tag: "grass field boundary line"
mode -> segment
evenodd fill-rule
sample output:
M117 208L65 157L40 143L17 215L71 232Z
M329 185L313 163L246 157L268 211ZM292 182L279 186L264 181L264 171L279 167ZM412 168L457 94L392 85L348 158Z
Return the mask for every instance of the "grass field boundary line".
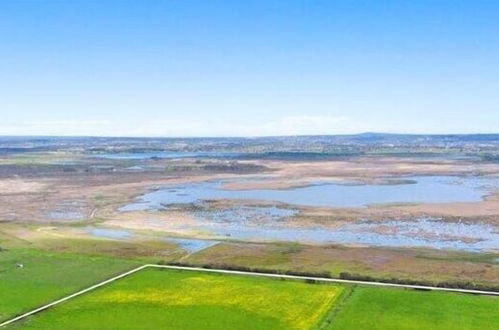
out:
M337 316L353 294L357 286L353 284L351 287L347 287L342 293L339 298L334 304L328 313L323 320L323 322L319 325L318 330L324 330L329 329L331 325L334 321Z
M499 296L499 292L475 290L438 287L400 284L379 282L375 282L351 280L292 275L269 273L263 273L243 271L218 269L210 269L206 268L168 265L149 264L145 264L96 284L67 296L15 317L0 324L1 328L40 312L96 289L145 269L147 268L166 269L225 274L264 277L271 278L280 278L298 280L310 280L319 282L351 284L385 287L390 287L412 289L420 290L452 292Z
M25 318L45 310L59 304L76 297L98 288L125 277L149 267L151 265L143 265L123 273L101 282L79 291L67 296L35 309L21 315L15 317L0 324L0 328L8 325Z
M478 290L464 289L427 286L418 285L400 284L383 282L365 281L330 278L282 274L268 273L263 273L244 271L207 268L182 266L166 265L149 264L148 267L195 271L209 272L229 274L255 276L304 280L309 280L323 282L354 284L374 286L380 286L411 289L433 291L440 291L475 294L499 296L499 292Z

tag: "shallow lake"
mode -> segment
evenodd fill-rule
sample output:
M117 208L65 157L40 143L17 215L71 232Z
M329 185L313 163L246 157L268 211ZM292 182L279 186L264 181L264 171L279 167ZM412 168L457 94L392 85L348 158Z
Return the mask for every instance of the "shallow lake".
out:
M131 238L135 236L136 235L132 232L127 230L115 229L101 228L91 227L87 227L86 230L90 235L97 237L115 239L122 240L126 240Z
M371 246L404 247L419 247L473 251L497 251L499 247L499 229L487 223L447 222L439 219L400 220L380 221L360 221L346 224L336 228L318 227L292 227L286 224L286 219L296 214L298 210L279 206L258 206L242 205L221 209L214 209L203 206L203 201L221 199L263 200L316 207L365 207L369 205L388 203L422 203L467 202L480 201L488 194L499 189L499 179L490 177L417 176L404 178L396 184L377 184L347 185L328 183L318 183L314 185L284 190L261 189L257 190L223 190L224 181L213 181L163 187L140 196L136 201L121 208L121 211L166 209L179 204L195 204L199 206L191 212L200 222L196 224L182 224L178 229L188 232L211 232L214 239L224 238L253 241L291 241L320 244L357 244Z
M219 243L219 241L213 240L205 240L192 238L183 238L168 237L164 238L165 242L173 243L177 245L189 253L193 253L198 252L213 246ZM133 231L121 229L107 228L99 228L90 226L86 228L86 232L91 235L96 237L112 239L123 240L127 240L133 238L137 236Z
M219 243L219 241L211 240L190 239L188 238L165 238L165 241L170 242L176 244L183 249L189 253L195 253L206 249L215 245Z
M362 221L346 224L336 228L318 227L305 227L301 228L289 227L276 223L268 225L245 223L206 223L206 225L191 225L183 226L184 230L203 231L209 231L215 236L229 239L253 241L282 241L319 244L343 244L385 247L392 247L427 248L457 250L474 252L499 251L499 232L497 227L484 223L447 222L440 219L428 219L424 218L418 220Z
M397 203L429 203L470 202L479 201L491 191L499 189L499 179L482 177L419 176L417 177L405 177L406 181L398 184L371 184L345 185L333 183L318 183L310 186L281 190L264 189L250 190L226 190L222 188L224 181L213 181L164 187L140 196L137 201L121 208L120 211L149 210L160 209L172 204L184 204L197 203L204 200L230 199L267 200L289 204L319 207L365 207L369 205Z

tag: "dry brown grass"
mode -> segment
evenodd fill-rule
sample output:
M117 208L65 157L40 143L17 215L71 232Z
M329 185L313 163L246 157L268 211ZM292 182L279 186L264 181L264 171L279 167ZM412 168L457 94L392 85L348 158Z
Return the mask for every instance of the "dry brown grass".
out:
M440 251L392 250L360 247L320 246L295 246L287 244L261 244L223 243L191 256L183 261L201 264L226 264L253 267L267 267L273 269L318 272L329 271L336 277L341 272L357 273L386 278L394 277L415 279L444 281L446 280L472 281L499 285L499 265L491 263L492 257L488 261L479 259L471 254L465 254Z

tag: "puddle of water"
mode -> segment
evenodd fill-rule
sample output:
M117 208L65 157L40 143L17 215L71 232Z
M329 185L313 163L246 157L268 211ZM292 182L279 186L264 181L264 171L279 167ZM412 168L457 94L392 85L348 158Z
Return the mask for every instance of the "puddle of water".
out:
M219 241L213 240L190 239L188 238L171 238L169 237L164 239L166 242L170 242L178 245L189 253L194 253L206 249L219 243ZM125 230L119 229L99 228L93 227L86 227L86 232L95 237L106 238L121 240L126 240L136 236L132 231Z
M208 240L185 238L179 238L170 237L163 239L167 242L170 242L178 245L189 253L195 253L216 245L221 242L213 240ZM100 228L90 227L85 228L89 234L96 237L117 239L120 240L126 240L135 237L135 233L127 230L121 229Z
M191 254L194 253L201 251L218 244L220 242L218 241L211 240L207 240L176 238L166 238L165 241L174 243L178 245L189 253Z
M130 231L118 229L109 229L101 228L89 227L86 229L89 234L95 236L95 237L108 238L121 240L125 240L133 237L134 233Z
M267 200L291 204L318 207L365 207L369 205L397 203L435 203L468 202L480 201L491 190L499 189L499 178L474 177L422 176L405 178L409 181L403 184L381 185L372 184L360 185L345 185L326 183L284 190L261 189L257 190L223 190L223 181L215 181L165 187L145 194L138 198L135 202L120 208L120 211L155 210L160 209L172 204L185 204L198 203L204 200L229 199Z
M63 200L56 206L52 209L47 211L47 217L54 220L82 220L86 219L86 214L85 210L86 206L86 203L79 200Z
M143 166L131 166L126 168L125 169L125 170L133 172L140 172L145 170Z
M51 219L58 220L82 220L86 218L85 215L78 211L68 211L58 210L56 211L52 211L48 213L48 217Z
M144 211L142 210L157 210L163 207L160 205L156 207L152 207L149 203L141 201L142 197L140 197L138 201L124 206L117 209L121 212Z

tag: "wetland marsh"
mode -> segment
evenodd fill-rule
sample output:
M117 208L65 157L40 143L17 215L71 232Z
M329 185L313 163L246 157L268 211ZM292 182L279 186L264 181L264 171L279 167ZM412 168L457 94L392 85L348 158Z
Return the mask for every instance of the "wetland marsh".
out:
M368 218L361 219L345 223L341 222L332 226L314 226L310 224L289 225L288 220L300 213L300 207L361 208L383 204L451 203L476 202L499 189L499 180L495 177L455 176L414 176L387 180L382 184L352 184L312 183L308 186L285 189L225 189L226 181L212 181L159 187L138 197L134 202L119 208L120 212L138 211L155 212L185 207L198 222L175 225L168 228L188 232L209 232L213 237L237 240L264 241L283 241L316 244L340 244L407 248L416 247L471 251L499 251L499 229L493 223L444 219L432 217L413 217L372 221ZM241 205L225 208L208 207L206 201L237 200ZM254 206L244 204L258 201L277 205Z
M498 246L499 204L498 184L499 164L481 158L480 154L462 155L443 152L431 157L424 154L382 155L342 154L311 152L264 151L252 153L240 148L213 147L213 140L206 149L192 145L184 150L136 152L144 142L137 141L133 148L117 142L106 157L109 140L102 142L90 140L92 145L87 153L70 141L52 150L31 152L19 148L0 155L0 256L5 262L0 265L0 276L8 282L7 305L0 307L3 319L54 299L78 286L110 275L108 271L94 269L113 259L113 271L142 263L186 263L198 266L253 269L276 272L302 272L335 277L345 273L387 280L418 281L446 286L481 285L495 291L499 284ZM69 288L59 288L52 279L59 281L61 268L73 267L72 273L78 274L78 267L87 267L88 280L70 282ZM17 298L16 291L34 272L47 273L25 288L35 293L25 304ZM34 327L53 317L59 320L62 314L54 313L18 326ZM350 311L338 315L338 324L349 324ZM93 309L100 315L100 306L84 305ZM475 319L467 314L465 322ZM407 305L409 311L418 302ZM198 307L188 306L190 312Z

